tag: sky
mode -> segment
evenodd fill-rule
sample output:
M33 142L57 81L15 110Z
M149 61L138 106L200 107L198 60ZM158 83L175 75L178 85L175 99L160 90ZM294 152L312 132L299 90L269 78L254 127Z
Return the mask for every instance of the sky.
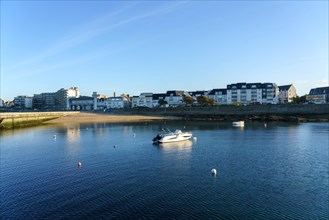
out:
M10 100L19 95L31 96L45 92L55 92L61 88L78 87L81 95L91 96L93 91L106 95L121 94L138 95L142 92L164 93L168 90L183 90L187 91L206 90L217 88L226 88L227 84L242 82L252 83L259 82L271 82L281 85L293 84L300 96L308 93L311 88L328 86L328 1L1 1L1 81L0 98Z

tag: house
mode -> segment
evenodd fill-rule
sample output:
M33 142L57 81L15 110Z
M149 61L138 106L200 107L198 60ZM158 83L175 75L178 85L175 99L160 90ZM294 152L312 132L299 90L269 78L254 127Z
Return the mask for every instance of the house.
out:
M306 100L310 103L321 104L325 103L329 103L329 87L317 87L319 88L315 88L311 89L308 95L306 95Z
M152 97L152 103L153 107L157 107L162 106L159 102L161 100L165 101L166 94L164 93L160 93L156 94L153 94ZM164 105L162 105L166 107L168 105L166 104Z
M185 92L180 90L170 90L172 91L167 91L166 94L165 101L167 101L169 107L175 107L183 104L184 103L183 98L183 94L184 96Z
M227 104L227 89L212 89L207 95L208 98L213 99L214 99L216 104Z
M287 85L279 86L279 95L278 100L279 98L279 103L282 104L291 103L293 100L293 98L297 97L296 91L295 87L291 84L289 85Z
M108 109L118 109L129 108L130 106L130 97L124 94L120 96L109 97L105 99L106 107Z
M132 107L145 107L152 108L153 106L153 93L141 93L140 96L133 96L132 99Z

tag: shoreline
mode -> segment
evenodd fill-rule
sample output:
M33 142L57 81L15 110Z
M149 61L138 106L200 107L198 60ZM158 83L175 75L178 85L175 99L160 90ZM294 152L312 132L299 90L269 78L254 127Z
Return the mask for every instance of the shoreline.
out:
M113 114L93 113L78 113L80 114L68 115L47 121L43 124L51 125L49 124L70 124L103 123L118 123L139 122L155 121L176 120L181 120L181 117L169 116L156 116L134 115L125 115Z

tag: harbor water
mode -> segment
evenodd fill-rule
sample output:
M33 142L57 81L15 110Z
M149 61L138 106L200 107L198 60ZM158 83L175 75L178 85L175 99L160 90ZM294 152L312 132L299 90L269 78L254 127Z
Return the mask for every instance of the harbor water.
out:
M245 128L234 128L231 123L196 121L172 121L167 123L162 122L123 124L91 124L50 127L46 126L0 132L1 150L1 198L0 219L181 219L329 219L329 123L289 123L269 122L266 127L261 123L245 123ZM188 141L158 145L152 144L152 138L163 129L191 131L196 138ZM211 174L212 169L216 169L216 175Z

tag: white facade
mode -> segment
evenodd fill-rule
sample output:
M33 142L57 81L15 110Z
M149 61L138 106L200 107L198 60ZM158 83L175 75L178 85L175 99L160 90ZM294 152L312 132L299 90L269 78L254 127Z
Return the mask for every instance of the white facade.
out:
M106 108L111 109L118 109L130 107L128 106L130 105L129 98L126 96L123 95L119 97L112 97L108 98L105 100L106 106Z
M237 103L250 104L254 103L269 104L277 104L278 102L279 89L277 85L274 83L236 83L238 84L233 84L227 85L227 102L228 104Z
M167 101L168 105L171 107L179 106L180 105L184 104L183 96L184 92L185 91L180 91L174 90L176 91L167 91L165 101Z
M214 99L216 104L227 104L227 89L214 89L210 91L207 95L208 98L213 99Z
M80 95L79 89L76 87L70 87L72 88L68 88L67 91L67 97L73 97L78 98Z
M297 97L296 91L295 87L291 84L292 85L280 86L279 87L279 103L283 104L286 103L291 103L293 100L293 98Z
M141 93L140 96L136 96L132 97L132 107L145 107L152 108L153 106L153 93Z

